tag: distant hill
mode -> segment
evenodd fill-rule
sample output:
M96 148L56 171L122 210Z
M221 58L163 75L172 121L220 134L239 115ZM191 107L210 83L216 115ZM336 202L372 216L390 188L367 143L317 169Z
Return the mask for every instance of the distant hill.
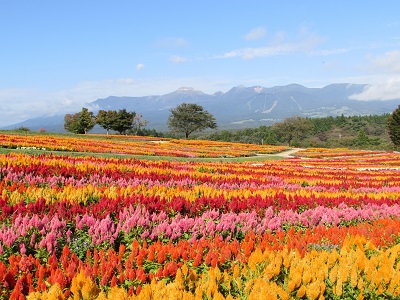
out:
M117 110L125 108L129 111L134 111L142 114L145 119L149 121L147 127L167 131L166 122L170 114L170 109L184 102L200 104L216 118L219 128L225 128L236 129L248 127L257 127L261 125L270 125L287 117L295 115L307 117L348 116L361 115L378 115L391 112L400 104L399 100L383 101L376 100L370 101L360 101L349 99L352 95L361 93L367 85L357 84L333 84L320 88L309 88L296 84L267 88L259 86L249 87L240 86L234 87L225 93L219 92L211 95L191 88L181 88L173 92L164 95L135 97L119 97L111 96L103 99L99 99L91 103L96 108L106 110ZM63 131L64 115L45 117L32 119L6 127L5 129L12 129L22 126L35 130L43 127L48 131ZM98 126L94 131L103 131Z

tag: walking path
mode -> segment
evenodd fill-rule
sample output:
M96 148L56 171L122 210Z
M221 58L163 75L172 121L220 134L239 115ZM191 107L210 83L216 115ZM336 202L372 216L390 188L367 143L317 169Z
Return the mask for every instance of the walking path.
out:
M294 154L298 152L298 151L305 150L302 148L293 148L282 152L271 154L259 154L256 156L279 156L287 158L292 157L294 157L293 153Z
M299 151L304 150L306 149L300 148L292 148L294 149L287 150L276 154L276 155L286 157L293 157L293 154L297 153Z

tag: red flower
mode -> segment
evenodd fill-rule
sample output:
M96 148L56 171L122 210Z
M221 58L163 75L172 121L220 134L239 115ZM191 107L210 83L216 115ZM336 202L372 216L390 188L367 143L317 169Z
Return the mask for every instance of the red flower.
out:
M137 270L136 275L137 279L141 281L142 283L146 282L147 277L144 270L142 269L144 268L139 267Z
M114 274L111 280L110 287L113 287L117 285L117 278L115 276Z
M14 288L16 283L16 281L13 274L10 273L10 270L9 273L8 271L4 277L4 286L8 288L8 290L10 290Z
M166 254L164 249L161 249L157 254L157 261L159 264L163 264L165 262L166 258Z
M142 288L141 285L137 285L139 286L136 288L136 295L139 295L141 291Z
M159 268L156 273L155 276L158 278L162 278L163 274L163 267L159 267Z
M118 280L120 284L124 283L125 279L125 275L122 273L121 272Z
M126 271L127 279L131 281L135 279L136 275L134 270L133 269L129 269Z
M150 246L149 250L149 254L148 255L147 260L152 261L156 260L155 259L154 248L153 246Z
M168 262L164 267L163 271L163 275L164 277L175 276L178 268L176 262L172 261L170 262Z
M202 262L202 253L200 252L199 251L196 255L195 259L193 263L194 268L195 267L199 266Z

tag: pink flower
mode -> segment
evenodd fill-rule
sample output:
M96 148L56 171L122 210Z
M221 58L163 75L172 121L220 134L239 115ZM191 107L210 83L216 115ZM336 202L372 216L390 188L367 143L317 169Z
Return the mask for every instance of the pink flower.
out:
M21 243L20 246L20 252L22 255L26 254L26 248L24 243Z

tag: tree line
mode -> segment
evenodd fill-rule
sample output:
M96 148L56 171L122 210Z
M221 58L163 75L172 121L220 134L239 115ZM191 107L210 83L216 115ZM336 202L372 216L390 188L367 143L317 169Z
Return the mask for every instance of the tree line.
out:
M287 118L270 126L261 126L257 128L248 128L240 130L229 130L215 131L197 136L196 138L222 141L278 145L283 144L299 147L342 147L388 149L395 147L400 147L400 106L391 114L363 116L344 116L317 118L308 118L297 116ZM68 131L81 134L86 133L98 124L108 132L112 130L122 134L126 133L137 134L148 123L141 115L134 112L129 112L124 109L118 111L112 110L100 110L96 116L85 107L78 114L66 114L64 127ZM214 117L200 105L184 103L170 110L171 114L166 124L170 130L170 134L182 134L187 138L194 132L200 133L208 128L216 129L217 125Z
M86 108L82 108L81 112L73 114L66 114L64 118L64 129L70 132L78 134L85 134L91 130L97 124L106 130L108 134L111 129L121 134L127 133L128 131L138 133L141 129L141 128L147 124L147 120L144 119L141 114L136 114L136 112L130 112L125 109L117 110L102 110L98 111L97 116Z
M141 115L134 112L129 112L124 109L118 111L112 110L100 110L96 116L86 108L82 108L81 112L73 114L67 114L64 118L64 129L70 132L78 134L85 134L92 129L97 124L106 130L108 135L110 129L121 134L130 133L137 135L148 122ZM167 125L171 132L184 134L186 139L194 132L200 132L208 128L217 128L216 119L200 105L194 104L183 103L175 108L170 110L171 114L167 121Z
M344 147L349 148L391 150L400 147L400 106L392 114L357 116L332 116L321 118L308 118L297 116L287 118L270 126L262 126L255 128L247 128L235 130L226 129L197 135L196 138L200 139L259 144L281 145L283 144L295 147L320 147L327 148Z

